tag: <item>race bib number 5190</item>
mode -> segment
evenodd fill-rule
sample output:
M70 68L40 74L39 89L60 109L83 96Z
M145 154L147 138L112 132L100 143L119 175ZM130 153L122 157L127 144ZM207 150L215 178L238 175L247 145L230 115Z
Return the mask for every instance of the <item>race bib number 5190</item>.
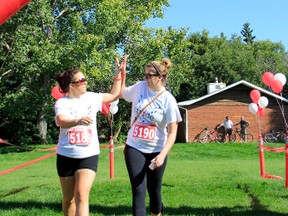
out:
M89 145L91 142L92 136L92 132L91 128L84 127L80 128L76 128L78 127L74 128L73 128L68 131L68 136L69 144L76 145Z
M135 138L147 140L154 140L156 133L156 126L154 125L145 125L137 123L135 125L134 123L133 137Z

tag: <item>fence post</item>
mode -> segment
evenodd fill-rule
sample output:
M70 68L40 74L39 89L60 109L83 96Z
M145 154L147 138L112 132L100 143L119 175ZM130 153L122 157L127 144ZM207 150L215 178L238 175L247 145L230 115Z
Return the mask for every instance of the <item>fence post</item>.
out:
M263 143L263 139L261 134L259 134L259 148L260 164L260 171L261 177L265 178L265 169L264 154Z
M110 179L114 179L114 145L113 136L110 136L109 144L110 152Z
M288 131L286 131L286 137L285 144L286 150L285 148L286 163L286 167L285 182L285 187L288 188Z

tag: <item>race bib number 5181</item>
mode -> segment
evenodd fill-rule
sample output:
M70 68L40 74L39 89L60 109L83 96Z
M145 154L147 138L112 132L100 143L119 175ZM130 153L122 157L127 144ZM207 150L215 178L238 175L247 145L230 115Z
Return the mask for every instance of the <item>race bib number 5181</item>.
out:
M135 125L134 123L133 137L135 138L147 140L154 140L156 133L156 126L154 125L145 125L137 123Z
M91 128L83 127L79 128L75 127L77 128L73 128L68 131L68 136L69 144L76 145L89 145L91 142L92 136L92 132Z

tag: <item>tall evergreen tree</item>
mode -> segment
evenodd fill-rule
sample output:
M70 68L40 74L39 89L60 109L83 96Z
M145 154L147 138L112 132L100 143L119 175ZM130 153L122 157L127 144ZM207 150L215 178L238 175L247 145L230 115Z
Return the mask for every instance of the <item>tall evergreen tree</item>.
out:
M254 40L257 37L252 35L253 30L250 29L250 23L246 23L243 25L243 29L241 31L242 36L244 37L243 41L247 44L253 44Z

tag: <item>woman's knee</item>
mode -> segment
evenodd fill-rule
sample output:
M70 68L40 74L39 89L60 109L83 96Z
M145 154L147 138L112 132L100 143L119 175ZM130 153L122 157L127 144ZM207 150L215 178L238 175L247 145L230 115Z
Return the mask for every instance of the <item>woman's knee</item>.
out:
M70 197L72 196L67 196L65 197L64 195L62 202L63 208L67 209L68 208L71 206L75 205L75 200L74 196Z
M79 190L75 191L75 200L78 202L88 202L89 200L89 191L85 190Z

